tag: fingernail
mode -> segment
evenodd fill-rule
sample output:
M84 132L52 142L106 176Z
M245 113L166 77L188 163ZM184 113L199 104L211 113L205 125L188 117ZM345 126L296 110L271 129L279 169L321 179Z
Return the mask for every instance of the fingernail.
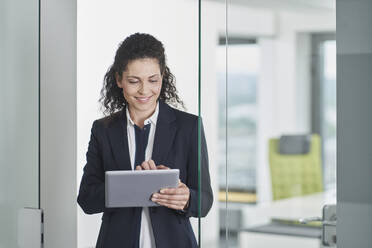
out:
M158 196L158 194L156 193L152 195L154 196L152 197L157 198Z

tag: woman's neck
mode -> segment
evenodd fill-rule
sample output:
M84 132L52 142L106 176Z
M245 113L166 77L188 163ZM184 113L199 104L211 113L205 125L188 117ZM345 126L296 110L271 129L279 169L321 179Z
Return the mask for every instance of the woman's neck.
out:
M142 111L141 110L137 110L128 106L129 114L132 120L138 127L143 128L144 126L144 121L150 117L155 111L157 104L150 109Z

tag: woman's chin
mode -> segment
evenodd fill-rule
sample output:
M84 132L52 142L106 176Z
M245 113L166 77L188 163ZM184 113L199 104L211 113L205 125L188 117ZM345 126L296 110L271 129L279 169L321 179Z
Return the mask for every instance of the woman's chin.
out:
M134 108L142 111L145 111L154 109L156 106L156 102L154 101L143 102L141 101L136 101L133 105Z

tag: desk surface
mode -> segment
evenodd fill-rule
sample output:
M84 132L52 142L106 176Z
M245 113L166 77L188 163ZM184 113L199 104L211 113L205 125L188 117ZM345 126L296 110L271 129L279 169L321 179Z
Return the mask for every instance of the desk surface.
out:
M263 225L252 227L253 228L244 229L240 230L243 232L253 232L267 234L283 235L290 236L320 239L321 235L321 228L319 227L311 227L296 225L292 225L282 224L274 222Z
M241 209L243 218L243 228L248 228L254 225L259 225L264 224L270 222L271 219L298 220L302 218L317 217L315 216L321 217L322 215L323 206L326 204L336 204L336 191L328 191L326 192L318 193L305 196L291 198L275 201L269 203L265 203L253 206L240 204L238 205L232 206L232 208L237 209Z

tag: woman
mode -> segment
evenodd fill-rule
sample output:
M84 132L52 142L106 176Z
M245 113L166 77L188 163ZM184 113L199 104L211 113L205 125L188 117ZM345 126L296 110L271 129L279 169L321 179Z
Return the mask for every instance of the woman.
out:
M203 129L201 131L201 205L199 214L198 167L198 117L175 109L168 105L178 106L183 104L178 96L174 83L174 78L166 64L164 49L162 43L149 34L136 33L126 38L117 49L114 62L106 74L100 100L107 117L94 121L86 157L87 159L77 201L86 214L93 214L103 212L102 222L96 247L113 248L152 248L197 247L197 243L189 221L189 217L205 217L214 202L209 178L207 149ZM110 170L151 170L174 168L180 169L180 182L177 188L164 189L152 196L151 200L159 204L159 207L141 208L105 208L104 172Z

